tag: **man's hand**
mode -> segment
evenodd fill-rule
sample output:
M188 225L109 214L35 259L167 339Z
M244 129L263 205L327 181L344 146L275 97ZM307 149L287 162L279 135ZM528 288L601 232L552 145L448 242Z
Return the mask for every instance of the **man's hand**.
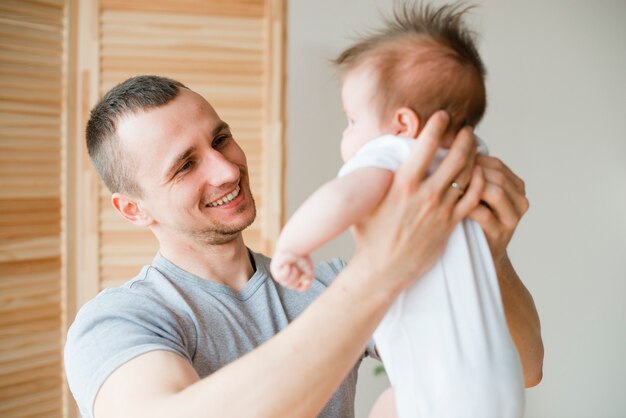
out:
M469 213L468 217L480 224L485 234L493 256L495 265L500 266L506 259L506 249L519 222L530 206L525 194L525 183L516 175L501 161L495 157L479 155L476 159L476 166L480 167L484 175L485 183L480 199L481 203Z
M474 167L476 146L472 130L466 127L458 133L448 154L434 173L426 177L428 167L440 144L449 123L449 116L441 110L431 117L420 134L410 155L397 172L388 194L371 216L354 228L357 245L356 260L360 259L374 271L396 280L398 292L410 285L414 280L428 270L442 253L451 232L458 222L476 208L484 191L484 179L481 167ZM451 187L454 182L461 187ZM466 191L461 189L469 184Z

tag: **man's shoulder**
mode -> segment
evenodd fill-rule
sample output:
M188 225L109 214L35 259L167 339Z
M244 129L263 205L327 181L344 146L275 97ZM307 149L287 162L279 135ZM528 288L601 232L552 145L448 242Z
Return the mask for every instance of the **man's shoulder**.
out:
M149 314L153 319L167 317L170 309L168 301L161 295L164 284L168 279L160 272L150 265L145 265L139 274L130 280L116 287L105 288L80 308L73 323L71 328L89 327L96 323L106 320L130 318L134 316Z
M91 406L101 385L111 372L133 358L149 351L160 350L172 351L191 361L191 357L195 350L197 332L186 310L181 309L181 298L172 296L173 283L154 267L149 265L144 267L136 277L118 287L104 289L96 296L81 307L68 331L64 349L64 363L69 385L85 416L91 416Z

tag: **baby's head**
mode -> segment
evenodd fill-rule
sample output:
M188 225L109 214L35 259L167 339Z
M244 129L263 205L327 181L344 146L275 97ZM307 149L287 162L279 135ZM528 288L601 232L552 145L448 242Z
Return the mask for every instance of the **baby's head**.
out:
M343 134L342 147L342 157L346 161L364 144L383 134L391 134L412 138L416 138L428 118L438 110L446 110L451 117L447 143L442 144L449 147L454 133L465 125L476 126L483 116L486 106L485 69L473 41L472 34L464 25L462 19L468 8L462 8L458 5L448 5L438 8L418 4L404 6L401 10L397 10L384 29L363 39L342 53L334 62L339 65L342 76L342 102L349 123Z

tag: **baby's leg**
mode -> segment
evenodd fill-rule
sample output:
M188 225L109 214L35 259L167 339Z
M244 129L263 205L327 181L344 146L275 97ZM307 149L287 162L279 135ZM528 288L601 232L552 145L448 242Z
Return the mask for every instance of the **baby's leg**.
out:
M401 418L429 417L498 418L521 417L523 413L524 395L523 382L519 359L506 325L497 279L487 244L478 225L470 221L464 221L453 233L444 254L434 268L398 298L375 332L377 346L396 394L398 413Z

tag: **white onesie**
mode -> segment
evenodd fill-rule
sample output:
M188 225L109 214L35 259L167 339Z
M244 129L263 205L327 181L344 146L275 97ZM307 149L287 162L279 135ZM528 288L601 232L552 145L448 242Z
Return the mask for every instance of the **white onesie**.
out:
M524 408L524 385L519 357L507 327L493 261L484 235L479 225L466 218L454 229L442 256L426 274L398 297L374 333L375 342L396 395L399 418L507 418L522 417ZM366 144L340 170L339 177L362 167L379 167L395 171L408 155L415 140L386 135ZM440 149L430 170L431 173L448 151ZM482 143L478 151L486 152Z

